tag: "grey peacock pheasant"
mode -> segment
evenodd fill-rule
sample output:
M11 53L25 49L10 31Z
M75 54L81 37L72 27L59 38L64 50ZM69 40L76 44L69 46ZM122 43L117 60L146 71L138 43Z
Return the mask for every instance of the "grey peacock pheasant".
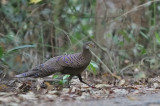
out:
M25 77L35 77L33 78L41 77L45 77L55 73L56 72L61 72L63 74L68 74L71 76L68 79L68 84L72 77L74 76L78 76L79 80L83 83L87 84L89 87L90 85L83 81L81 75L81 74L89 64L91 60L92 55L89 49L89 48L94 46L94 43L90 41L91 42L88 42L84 43L83 47L83 51L79 53L63 55L54 57L50 59L44 63L38 66L37 66L29 71L15 76L18 78Z

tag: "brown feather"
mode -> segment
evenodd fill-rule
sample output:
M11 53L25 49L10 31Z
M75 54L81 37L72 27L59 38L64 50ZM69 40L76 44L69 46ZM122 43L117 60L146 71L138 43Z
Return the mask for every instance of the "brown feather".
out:
M89 45L93 45L93 43L91 42L86 42L83 46L83 51L79 53L64 55L54 57L50 59L44 63L40 65L35 67L29 71L15 76L19 78L24 77L36 77L34 78L41 77L45 77L55 73L56 72L61 72L63 74L69 74L71 77L80 75L85 69L89 64L91 60L92 55L89 49Z

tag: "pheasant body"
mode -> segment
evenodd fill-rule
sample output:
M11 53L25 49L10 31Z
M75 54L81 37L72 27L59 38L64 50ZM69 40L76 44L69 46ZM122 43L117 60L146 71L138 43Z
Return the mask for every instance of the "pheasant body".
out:
M91 46L95 45L91 42L86 42L83 46L83 51L79 53L63 55L54 57L48 60L44 63L37 66L33 68L29 71L15 76L19 78L24 77L33 77L35 78L40 77L44 77L48 76L57 72L61 72L63 74L69 74L70 76L69 81L73 76L77 76L80 78L78 79L82 79L81 76L81 74L89 64L91 60L92 55L89 49L90 44ZM82 82L88 85L88 84L80 80L81 82Z

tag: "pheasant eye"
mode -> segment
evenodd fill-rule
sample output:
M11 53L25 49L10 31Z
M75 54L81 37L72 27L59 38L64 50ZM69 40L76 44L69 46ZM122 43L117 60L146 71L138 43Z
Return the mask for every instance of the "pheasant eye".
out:
M89 47L92 47L92 44L88 44Z

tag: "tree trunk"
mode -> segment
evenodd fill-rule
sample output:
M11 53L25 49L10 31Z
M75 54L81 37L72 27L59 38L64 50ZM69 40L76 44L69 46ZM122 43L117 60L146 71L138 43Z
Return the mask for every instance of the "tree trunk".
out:
M114 65L120 63L116 63L117 61L116 56L119 56L116 54L120 51L118 49L119 45L117 46L114 42L113 37L116 36L118 37L118 40L124 40L124 44L123 49L130 52L127 52L130 58L134 60L133 47L135 46L134 42L126 42L126 41L123 37L120 32L123 30L127 31L133 29L133 34L135 39L141 44L141 43L145 45L147 42L147 40L143 38L145 37L140 36L140 28L142 27L146 27L148 26L148 22L145 13L145 7L139 8L135 11L129 13L124 16L123 14L127 13L129 11L135 7L142 4L148 0L144 0L143 2L139 0L119 0L121 1L115 0L97 0L96 5L96 39L97 43L104 47L108 49L110 54L109 57L107 53L103 53L100 49L99 51L101 59L111 68L113 72L115 68L111 67ZM116 51L116 52L114 51L115 49ZM111 61L112 58L112 63Z

